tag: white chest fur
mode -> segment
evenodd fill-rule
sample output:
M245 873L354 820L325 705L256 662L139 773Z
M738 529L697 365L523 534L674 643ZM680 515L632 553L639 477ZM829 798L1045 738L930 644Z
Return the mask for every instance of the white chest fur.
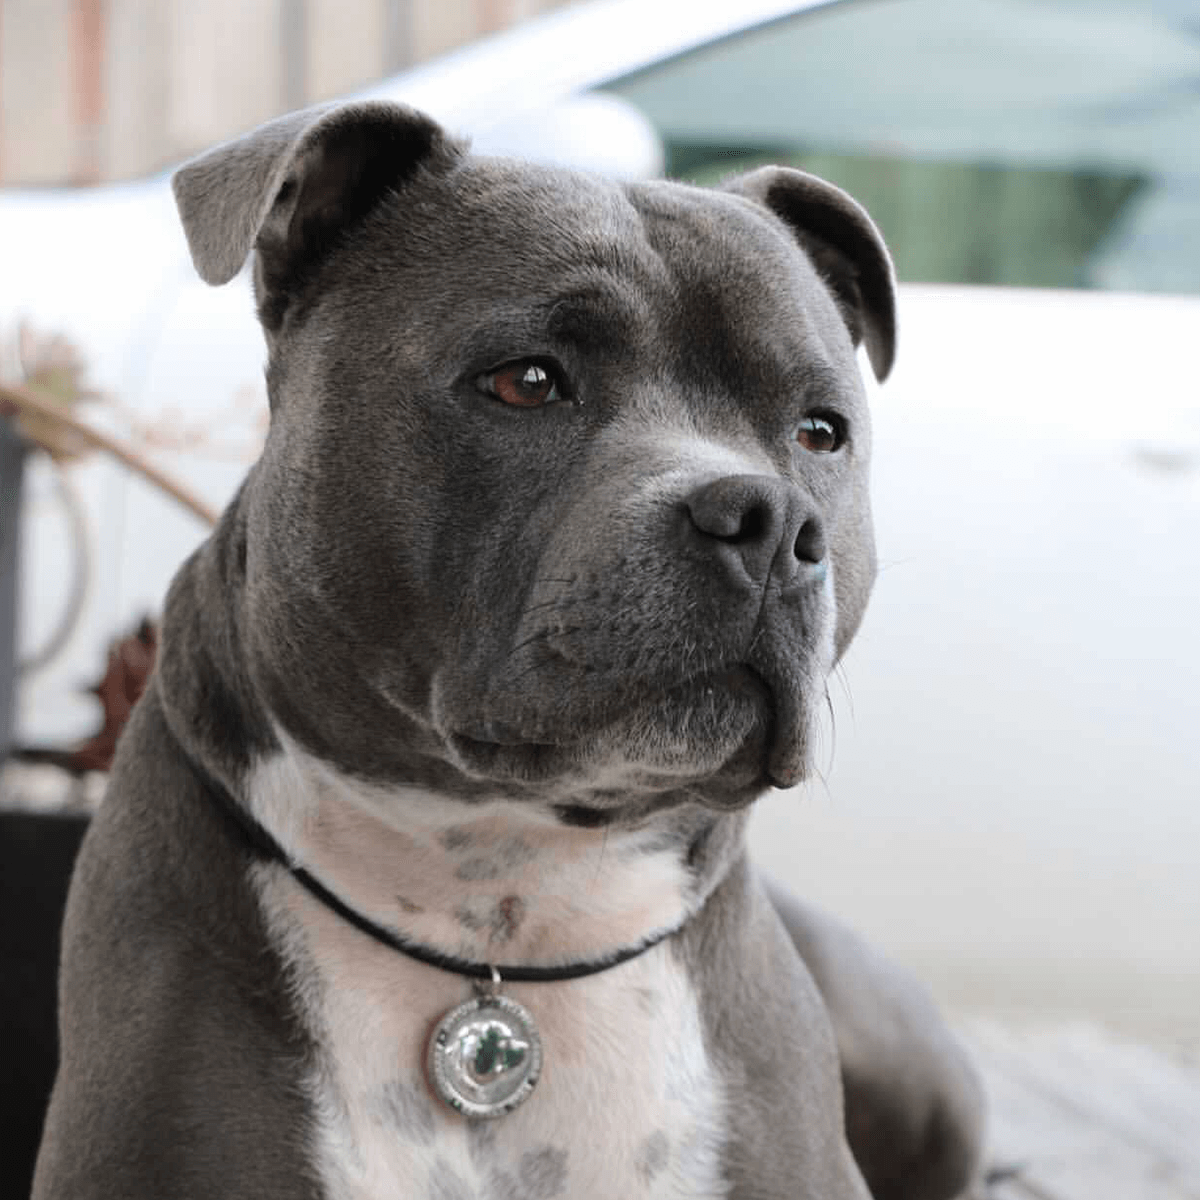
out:
M570 982L504 985L502 991L529 1008L543 1037L544 1063L537 1087L522 1107L498 1119L468 1121L436 1100L424 1076L425 1048L432 1026L446 1011L473 994L468 980L416 962L353 928L301 889L280 867L258 868L258 885L267 918L295 981L302 1017L319 1048L308 1081L316 1113L316 1159L329 1200L552 1200L611 1200L616 1197L703 1200L725 1196L721 1167L724 1108L719 1078L707 1057L696 996L669 943L596 975ZM292 820L289 849L313 864L326 883L332 871L368 915L430 944L487 961L531 962L586 957L647 933L675 922L684 905L677 851L609 844L590 831L601 857L579 854L565 875L548 861L550 833L539 836L506 834L509 864L484 867L480 850L496 849L497 813L465 821L442 801L432 801L420 819L433 822L434 837L417 870L392 876L386 900L377 856L356 887L345 873L349 843L327 797L302 820ZM456 942L427 940L450 926L433 912L443 878L457 898ZM259 776L254 807L264 819L281 802L280 773L267 770ZM467 855L455 876L437 856L449 844ZM523 920L472 921L470 914L514 913Z

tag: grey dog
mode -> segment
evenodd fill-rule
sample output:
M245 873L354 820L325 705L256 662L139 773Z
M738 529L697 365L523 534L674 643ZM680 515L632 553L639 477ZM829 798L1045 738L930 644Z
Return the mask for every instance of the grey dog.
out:
M36 1173L35 1200L133 1197L509 1200L701 1197L773 1200L953 1196L973 1185L984 1123L976 1075L920 990L841 927L767 886L747 861L743 830L756 797L806 778L826 679L860 623L875 571L867 482L870 434L857 346L882 378L894 358L894 285L889 255L867 214L836 187L792 169L762 168L711 190L667 182L625 184L471 154L427 117L396 105L364 103L292 114L192 161L173 186L198 273L212 285L230 281L251 254L272 414L265 449L212 536L181 569L168 596L159 666L120 746L107 797L81 851L65 919L59 1069Z

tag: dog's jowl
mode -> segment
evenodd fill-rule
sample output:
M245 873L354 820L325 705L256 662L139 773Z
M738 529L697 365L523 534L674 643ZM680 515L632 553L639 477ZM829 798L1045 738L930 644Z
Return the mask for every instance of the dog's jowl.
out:
M425 116L393 105L359 104L292 115L198 158L175 175L175 194L198 273L212 285L231 281L249 257L266 344L271 423L265 449L210 540L182 567L168 596L160 664L120 747L108 795L80 854L64 935L62 1058L37 1171L36 1200L203 1198L370 1200L952 1197L972 1186L982 1122L976 1078L918 988L835 924L765 885L744 855L746 812L761 793L806 779L828 675L859 626L875 570L867 485L870 433L857 347L882 378L894 357L894 290L888 254L868 216L837 188L797 171L766 167L711 190L664 182L628 184L473 155Z

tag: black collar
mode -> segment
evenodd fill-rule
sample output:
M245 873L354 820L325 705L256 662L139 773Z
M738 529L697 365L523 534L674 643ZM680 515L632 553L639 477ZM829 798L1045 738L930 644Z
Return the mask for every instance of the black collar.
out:
M247 848L261 861L279 864L313 897L354 927L386 946L427 965L473 979L513 982L557 982L573 980L600 973L645 953L680 930L683 923L655 933L637 943L596 959L555 967L494 964L475 962L408 940L351 907L303 866L293 862L283 846L223 786L198 764L188 761L217 807L234 828Z

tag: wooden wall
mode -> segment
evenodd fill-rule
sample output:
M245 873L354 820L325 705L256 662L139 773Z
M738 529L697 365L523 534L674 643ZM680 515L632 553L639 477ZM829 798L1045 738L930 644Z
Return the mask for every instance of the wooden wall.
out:
M557 0L75 0L0 0L0 184L86 183L137 176L171 164L190 153L281 112L339 94L563 2Z

